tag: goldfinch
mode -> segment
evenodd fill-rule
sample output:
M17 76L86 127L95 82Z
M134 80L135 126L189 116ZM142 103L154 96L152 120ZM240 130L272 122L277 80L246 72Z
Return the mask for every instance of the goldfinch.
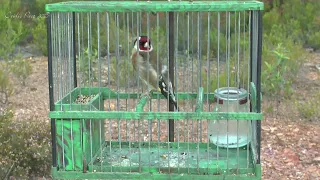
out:
M148 86L148 90L145 95L148 95L150 98L150 93L153 91L160 91L162 95L163 95L168 99L169 97L169 103L174 104L175 108L178 109L177 105L177 101L173 89L172 84L169 79L167 67L162 65L161 61L157 62L156 54L154 53L150 38L146 36L141 36L134 40L134 46L132 50L131 59L133 68L137 73L139 70L139 76L142 81Z

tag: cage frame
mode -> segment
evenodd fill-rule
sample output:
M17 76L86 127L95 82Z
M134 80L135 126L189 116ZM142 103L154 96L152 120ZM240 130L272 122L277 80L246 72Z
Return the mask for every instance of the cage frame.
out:
M164 1L147 2L137 1L139 2L125 1L120 2L114 1L93 1L79 2L75 1L71 2L64 2L46 5L46 10L48 13L47 19L48 61L49 94L50 104L50 109L49 116L51 120L52 148L52 173L53 177L58 179L62 178L71 179L81 178L90 179L113 179L122 178L164 179L168 178L177 179L187 178L188 179L235 179L260 179L261 173L260 157L261 137L261 121L263 117L261 110L261 66L262 44L262 19L263 3L258 1L249 1L196 1L192 2L182 1L174 1L170 2ZM90 111L86 112L68 111L58 111L54 110L55 103L53 100L53 88L52 61L51 30L51 12L72 12L73 26L75 26L75 12L90 12L93 8L95 12L103 12L107 11L112 12L167 12L171 13L189 11L189 12L222 11L237 11L248 10L252 13L257 12L258 23L257 26L258 35L256 51L252 51L255 45L251 42L250 47L250 68L251 66L250 82L254 82L251 86L253 93L252 97L255 104L251 105L249 113L232 113L230 112L224 113L201 112L203 98L206 96L213 98L213 94L204 94L200 88L198 93L193 94L193 96L198 96L197 108L198 112L162 112L158 113L142 112L141 108L146 104L147 100L142 98L137 107L137 112L124 112ZM223 175L219 176L168 174L134 173L127 174L123 173L97 172L96 173L71 171L59 172L57 166L56 133L56 119L62 118L65 119L105 119L109 118L136 119L141 119L142 116L145 119L151 119L174 120L183 119L186 117L196 120L204 119L213 120L223 119L236 120L257 120L256 126L257 130L257 145L255 175L250 177L244 175L230 176ZM74 89L77 85L76 70L74 70ZM76 56L74 56L74 68L76 68ZM253 74L257 74L256 79L253 79ZM256 59L256 64L252 64L255 57ZM179 95L183 100L183 92ZM251 31L250 39L254 38ZM75 46L76 41L74 37L73 45ZM174 44L174 42L169 42L169 46ZM171 59L173 59L173 53L171 52ZM77 54L74 49L73 53ZM252 14L251 18L255 18Z

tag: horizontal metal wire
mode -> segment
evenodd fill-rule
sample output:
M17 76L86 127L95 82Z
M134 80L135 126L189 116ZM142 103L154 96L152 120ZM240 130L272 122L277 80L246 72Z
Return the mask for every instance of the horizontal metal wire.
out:
M262 120L263 116L262 113L255 113L223 112L218 112L214 113L210 112L201 112L197 113L191 112L164 112L160 113L148 112L117 112L95 111L55 111L49 113L50 118L59 118L68 119L72 118L89 119L102 119L117 118L127 120L139 119L150 120L157 119L166 120L170 119L179 120L187 119L192 120L206 119L207 120Z

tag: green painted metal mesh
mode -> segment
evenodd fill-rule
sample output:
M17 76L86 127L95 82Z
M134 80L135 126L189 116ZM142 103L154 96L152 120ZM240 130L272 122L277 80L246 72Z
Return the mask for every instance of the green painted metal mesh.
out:
M257 121L262 120L262 114L256 111L257 95L256 91L258 48L258 10L263 10L263 3L256 1L211 1L135 2L123 1L115 2L86 1L84 2L66 2L46 5L46 10L50 12L51 29L53 92L54 111L50 111L50 117L56 121L57 153L58 166L54 173L55 177L65 178L78 176L95 178L102 177L94 174L98 172L104 174L104 178L111 178L118 173L120 177L136 177L151 173L159 178L168 175L185 175L198 178L210 176L217 177L232 175L243 177L259 178L260 165L256 164L258 153ZM178 101L179 111L170 112L167 99L159 93L153 93L150 99L140 96L146 92L146 86L139 78L139 72L134 71L130 60L134 39L141 35L148 35L151 39L157 61L169 66L170 60L174 61L173 71L174 88ZM215 90L223 87L234 87L248 91L247 102L232 104L225 100L221 106ZM227 147L218 146L218 141L212 138L219 130L224 131L218 138L227 138ZM173 22L169 22L169 13L174 11ZM236 144L244 139L250 139L243 145ZM230 143L232 134L237 139L234 143ZM169 120L174 127L170 133ZM174 52L173 60L168 52ZM73 173L88 172L81 175ZM171 136L175 142L169 142Z

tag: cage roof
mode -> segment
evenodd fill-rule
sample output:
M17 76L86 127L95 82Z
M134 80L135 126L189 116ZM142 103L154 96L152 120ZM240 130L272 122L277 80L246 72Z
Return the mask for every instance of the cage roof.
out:
M245 0L247 1L73 1L56 3L50 4L46 4L45 8L47 12L194 12L231 11L261 10L264 8L264 3L259 1Z

